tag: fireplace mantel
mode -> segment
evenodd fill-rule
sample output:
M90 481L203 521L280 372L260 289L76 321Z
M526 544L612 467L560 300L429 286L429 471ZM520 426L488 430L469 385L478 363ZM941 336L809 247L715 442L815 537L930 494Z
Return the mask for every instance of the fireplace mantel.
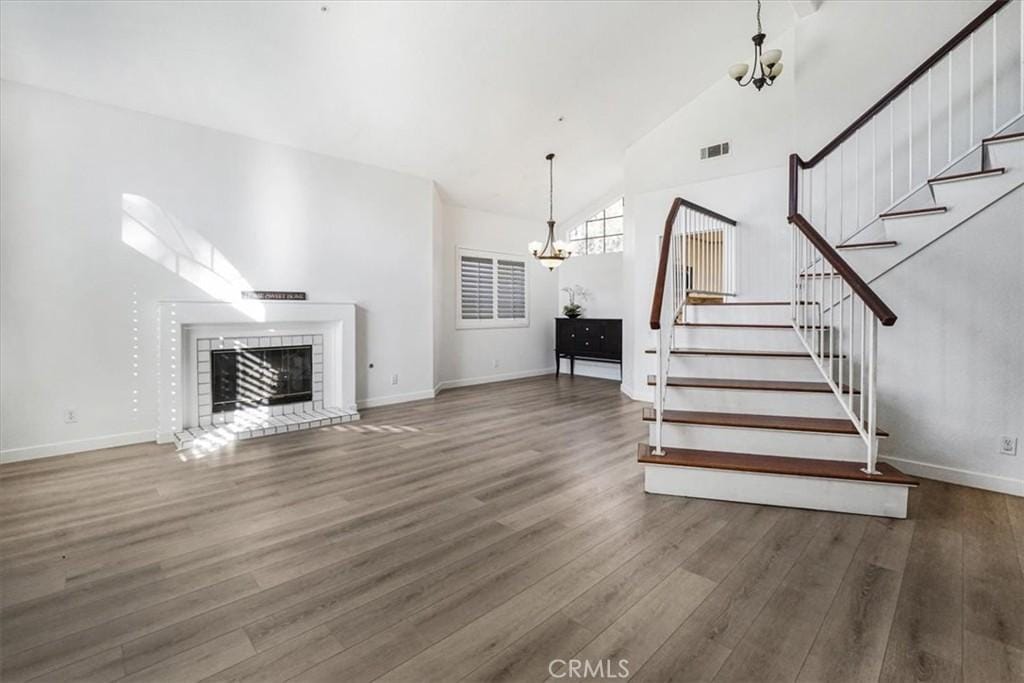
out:
M324 403L356 412L355 380L356 372L355 334L356 305L349 303L294 301L260 301L259 321L231 303L187 301L161 301L158 305L159 342L158 413L157 442L170 444L175 433L186 425L189 402L186 397L195 379L187 345L196 332L266 336L277 324L289 330L305 324L324 329L325 382Z

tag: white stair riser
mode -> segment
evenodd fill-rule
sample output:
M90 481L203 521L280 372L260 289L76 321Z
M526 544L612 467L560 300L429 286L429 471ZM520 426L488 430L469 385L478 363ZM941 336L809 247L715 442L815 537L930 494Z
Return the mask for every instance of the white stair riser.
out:
M940 228L951 224L947 214L962 221L965 216L964 209L968 210L967 216L975 213L996 198L1021 183L1021 174L1008 171L1003 174L938 184L933 186L936 202L951 207L950 213L920 218L915 221L915 226L919 228ZM889 231L895 226L889 225ZM927 218L932 220L926 223Z
M1002 167L1007 168L1009 172L1024 165L1024 139L991 144L986 146L989 162L986 168L998 168ZM979 165L972 170L980 169Z
M736 328L698 328L679 326L675 332L675 346L683 347L746 350L804 351L804 348L796 332L792 328L776 329Z
M676 355L672 355L669 366L670 375L738 379L759 379L805 381L822 381L822 375L809 356L798 358L783 357L743 356ZM657 365L652 354L651 370Z
M724 389L711 389L669 386L666 393L666 409L677 410L799 416L809 417L842 418L846 416L833 392L809 392L763 391Z
M645 469L645 491L649 493L732 501L879 516L903 519L907 514L908 486L808 477L790 476L646 464Z
M698 323L771 324L788 324L790 320L790 305L755 305L729 304L727 305L692 305L685 308L686 321Z
M859 436L852 436L804 432L733 427L725 427L664 423L662 445L671 447L809 458L823 460L847 460L860 461L866 458L866 446ZM651 444L655 441L653 421L650 427Z

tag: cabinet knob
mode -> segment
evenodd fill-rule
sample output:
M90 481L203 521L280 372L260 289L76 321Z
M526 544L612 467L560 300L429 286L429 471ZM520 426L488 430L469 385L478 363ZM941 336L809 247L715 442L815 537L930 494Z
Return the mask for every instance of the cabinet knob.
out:
M589 327L587 327L586 326L585 331L589 331Z
M600 339L604 339L605 338L603 334L600 338Z
M569 335L573 338L575 337L575 334L573 334Z
M584 343L586 344L585 345L589 346L589 341Z

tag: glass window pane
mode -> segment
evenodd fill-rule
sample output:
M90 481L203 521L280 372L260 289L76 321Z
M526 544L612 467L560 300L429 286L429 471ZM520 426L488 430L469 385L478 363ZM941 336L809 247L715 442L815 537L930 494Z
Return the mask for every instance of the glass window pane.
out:
M604 239L594 239L592 240L588 240L587 245L587 254L599 254L604 252Z
M622 252L623 250L623 242L622 244L623 237L620 235L605 238L605 253Z
M615 235L623 233L623 217L619 217L605 220L605 235Z
M587 224L587 235L589 238L602 237L604 233L603 230L604 221L589 221Z
M585 238L580 240L572 240L570 243L570 247L573 254L581 255L587 253L586 248L586 242Z
M585 225L581 224L570 231L568 236L570 240L574 240L581 239L585 237Z
M615 217L623 215L623 199L619 199L605 210L605 217Z
M604 216L604 211L600 211L589 218L588 221L599 221L603 220Z

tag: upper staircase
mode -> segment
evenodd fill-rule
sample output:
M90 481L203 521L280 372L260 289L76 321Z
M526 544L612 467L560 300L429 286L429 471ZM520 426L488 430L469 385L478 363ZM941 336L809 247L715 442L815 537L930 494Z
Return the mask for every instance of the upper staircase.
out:
M812 158L789 157L789 221L792 227L788 301L748 301L736 289L736 221L679 197L671 205L662 236L650 321L655 369L648 377L655 399L642 417L650 426L650 442L638 445L638 460L645 466L645 489L649 492L905 518L908 491L916 482L878 458L888 433L879 424L877 388L878 329L894 325L898 318L869 284L1024 184L1024 40L1004 27L1024 26L1023 0L997 0ZM966 54L971 68L961 94L951 74ZM975 68L976 40L987 47L988 71Z

